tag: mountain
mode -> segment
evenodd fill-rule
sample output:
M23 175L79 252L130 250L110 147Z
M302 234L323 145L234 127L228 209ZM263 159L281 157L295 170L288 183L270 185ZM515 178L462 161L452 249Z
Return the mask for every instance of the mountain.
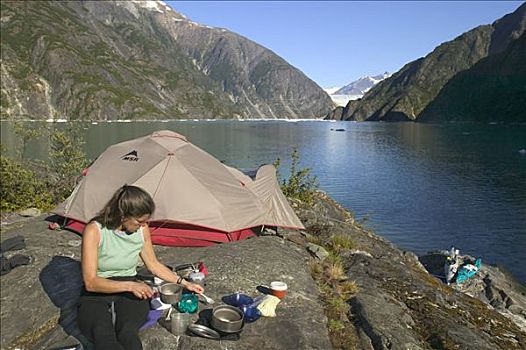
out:
M74 119L97 120L132 119L233 118L312 118L324 115L334 106L328 95L303 73L269 50L248 39L224 29L201 25L174 11L161 1L1 1L1 118L6 119Z
M526 33L523 33L518 40L512 41L504 51L482 59L469 69L458 74L447 82L436 98L426 107L419 117L419 121L428 122L455 121L480 121L489 122L503 120L510 122L526 122Z
M383 80L389 77L391 75L387 72L374 76L366 76L359 79L350 83L339 89L332 94L339 95L351 95L362 96L374 86Z
M515 76L516 69L520 69L521 63L514 60L506 60L498 55L504 55L508 48L520 52L521 44L512 49L513 44L524 33L526 25L526 4L522 4L518 9L489 25L480 26L463 34L451 41L441 44L432 52L424 57L407 64L403 68L368 91L361 100L351 101L343 108L338 108L330 113L325 119L360 120L384 120L388 121L407 120L418 120L426 108L430 106L426 112L427 120L435 119L432 115L444 110L444 102L431 108L430 104L438 96L447 83L461 72L468 71L484 58L490 59L494 56L496 61L501 62L505 68L496 76L484 78L477 77L476 71L483 72L485 68L476 68L470 79L474 85L485 83L492 79L506 79L513 75L514 79L512 91L507 92L508 84L497 84L493 86L504 90L495 91L495 95L507 97L509 92L520 90L521 78ZM455 106L461 106L470 92L459 88L456 82L457 90ZM502 113L493 116L500 120L506 120L507 116ZM455 119L458 114L454 111Z
M375 85L390 75L389 73L385 72L386 73L374 76L366 76L359 79L348 84L343 87L339 87L325 88L324 91L328 93L334 103L338 106L344 106L351 100L355 100L363 97L363 95Z

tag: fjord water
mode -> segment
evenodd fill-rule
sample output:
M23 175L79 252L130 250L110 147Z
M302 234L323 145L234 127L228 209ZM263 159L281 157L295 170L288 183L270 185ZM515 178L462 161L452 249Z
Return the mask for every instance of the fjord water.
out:
M360 218L368 218L366 225L399 247L420 254L428 251L456 247L464 253L483 258L483 262L502 265L522 281L526 282L526 272L523 268L526 251L526 156L518 151L526 148L526 125L385 123L251 121L171 121L167 122L149 122L84 124L87 156L93 159L111 144L144 135L157 130L169 129L184 135L192 142L226 163L242 169L249 169L282 158L281 174L287 175L292 147L297 146L300 156L300 167L309 167L319 180L321 188ZM48 156L43 139L28 145L27 154L44 159ZM15 139L6 122L2 122L2 143L12 147ZM61 128L65 125L54 123L50 127Z

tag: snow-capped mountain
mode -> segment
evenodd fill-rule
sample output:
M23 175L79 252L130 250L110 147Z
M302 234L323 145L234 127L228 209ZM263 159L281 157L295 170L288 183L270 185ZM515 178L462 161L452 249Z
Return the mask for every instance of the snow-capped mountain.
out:
M360 95L362 96L374 86L378 83L391 75L387 72L374 76L366 76L359 79L341 88L332 94L336 95Z
M345 106L349 100L355 100L360 98L375 85L391 75L390 73L386 72L375 76L366 76L361 78L342 87L333 87L324 89L330 96L334 103L340 106Z

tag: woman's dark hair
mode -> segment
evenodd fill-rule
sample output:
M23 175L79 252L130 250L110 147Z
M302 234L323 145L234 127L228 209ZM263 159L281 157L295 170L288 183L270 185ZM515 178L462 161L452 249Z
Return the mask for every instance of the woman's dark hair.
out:
M144 190L135 186L124 185L123 187L119 188L108 202L93 220L98 222L104 227L111 229L115 229L120 226L124 218L139 218L145 215L151 215L155 209L155 205L151 196Z

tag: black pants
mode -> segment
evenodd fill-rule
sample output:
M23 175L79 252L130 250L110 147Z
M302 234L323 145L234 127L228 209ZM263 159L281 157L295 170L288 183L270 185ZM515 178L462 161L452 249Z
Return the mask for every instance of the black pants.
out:
M106 294L92 293L86 293L80 298L78 318L79 329L93 344L96 350L142 350L142 344L138 335L139 328L145 323L150 307L148 299L138 299L131 293ZM116 317L114 326L112 319L112 303Z

